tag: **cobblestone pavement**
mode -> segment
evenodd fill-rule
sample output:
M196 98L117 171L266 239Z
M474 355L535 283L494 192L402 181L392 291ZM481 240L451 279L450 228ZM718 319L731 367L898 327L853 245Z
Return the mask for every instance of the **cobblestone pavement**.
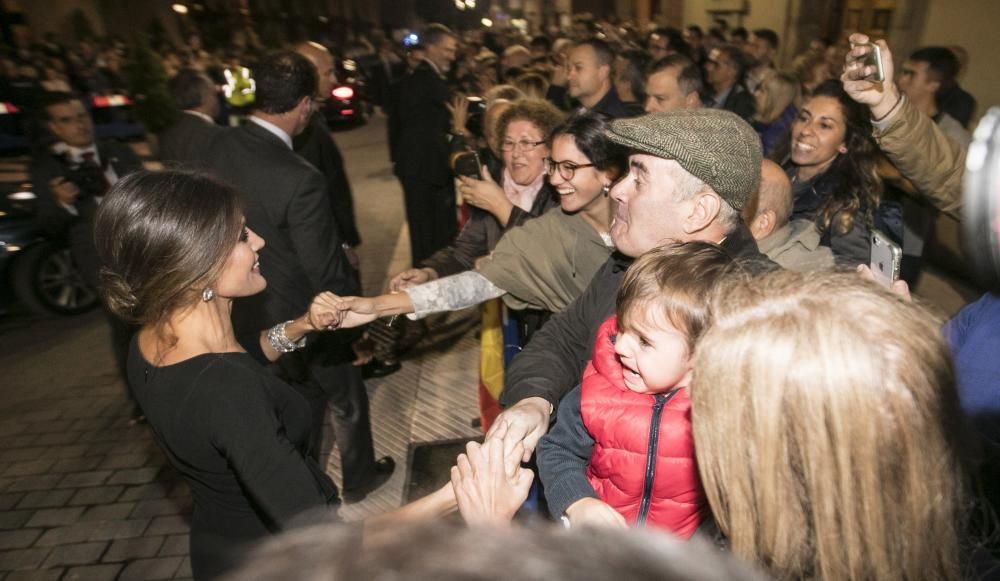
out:
M0 318L0 510L0 581L47 580L144 580L189 578L188 537L191 493L154 444L147 425L129 426L130 407L111 361L109 330L99 311L72 318L37 317L16 310ZM344 518L355 519L400 506L407 483L406 455L412 441L439 437L451 439L476 435L467 422L475 413L475 341L467 323L441 348L431 348L396 375L369 385L377 454L392 454L402 467L388 484L363 502L343 509ZM399 187L389 169L385 153L383 120L375 116L369 126L337 134L355 190L356 210L364 241L361 247L365 288L371 293L380 290L386 274L404 268L408 255ZM329 471L339 481L339 461L335 449L326 462ZM426 391L440 387L454 391L455 386L464 386L457 396ZM19 171L8 159L0 174Z

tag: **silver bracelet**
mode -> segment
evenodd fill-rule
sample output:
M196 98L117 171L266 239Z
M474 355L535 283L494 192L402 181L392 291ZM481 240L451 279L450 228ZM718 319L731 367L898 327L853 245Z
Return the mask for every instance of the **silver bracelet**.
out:
M287 336L285 331L287 326L294 321L290 320L276 325L268 330L267 337L270 345L276 352L283 353L288 353L302 348L306 346L307 338L305 335L297 341L291 341Z

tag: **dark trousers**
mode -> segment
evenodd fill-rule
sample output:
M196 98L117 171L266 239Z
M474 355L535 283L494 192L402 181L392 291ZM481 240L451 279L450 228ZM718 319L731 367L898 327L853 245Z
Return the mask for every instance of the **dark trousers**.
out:
M349 491L366 486L374 477L375 460L367 393L360 368L351 364L350 345L344 344L342 338L326 334L314 334L310 339L310 344L302 351L286 354L278 360L280 374L308 400L313 412L313 437L310 453L318 461L321 450L322 430L328 404L332 412L332 423L337 446L340 451L344 490Z
M425 259L452 242L457 233L457 221L454 186L450 181L444 185L435 185L410 176L402 176L401 181L404 193L405 206L411 245L411 264L416 267Z

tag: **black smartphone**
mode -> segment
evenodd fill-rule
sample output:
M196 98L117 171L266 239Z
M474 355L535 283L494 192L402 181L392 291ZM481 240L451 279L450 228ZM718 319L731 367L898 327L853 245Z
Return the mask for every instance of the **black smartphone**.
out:
M459 154L454 157L452 166L456 175L463 176L475 179L481 179L481 163L477 152L468 151Z

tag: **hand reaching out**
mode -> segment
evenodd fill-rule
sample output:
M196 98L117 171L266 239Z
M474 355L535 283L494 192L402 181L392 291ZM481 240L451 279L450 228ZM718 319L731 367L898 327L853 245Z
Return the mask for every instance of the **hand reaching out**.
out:
M321 331L336 329L341 325L344 315L340 307L340 297L328 291L324 291L315 296L311 304L307 313L308 322L314 330Z
M390 292L400 292L408 288L422 284L438 278L437 274L432 268L412 268L402 272L397 275L390 281L389 286Z
M504 456L502 438L507 429L505 424L498 427L499 436L481 445L475 442L467 443L466 454L460 454L451 472L451 479L459 509L466 522L471 525L507 525L527 497L534 474L529 469L519 466L523 450L519 443L508 455Z
M352 328L360 326L375 320L379 316L375 298L369 297L338 297L336 304L336 308L340 311L342 318L340 324L340 328Z
M530 397L520 401L503 411L496 419L486 436L487 443L493 440L498 439L503 441L505 456L510 454L514 448L519 445L522 450L522 461L527 462L534 451L540 438L547 432L552 411L552 405L545 399L538 397Z
M456 95L453 99L451 104L446 104L452 118L452 132L461 135L466 134L466 127L468 119L468 110L469 100L463 95Z

